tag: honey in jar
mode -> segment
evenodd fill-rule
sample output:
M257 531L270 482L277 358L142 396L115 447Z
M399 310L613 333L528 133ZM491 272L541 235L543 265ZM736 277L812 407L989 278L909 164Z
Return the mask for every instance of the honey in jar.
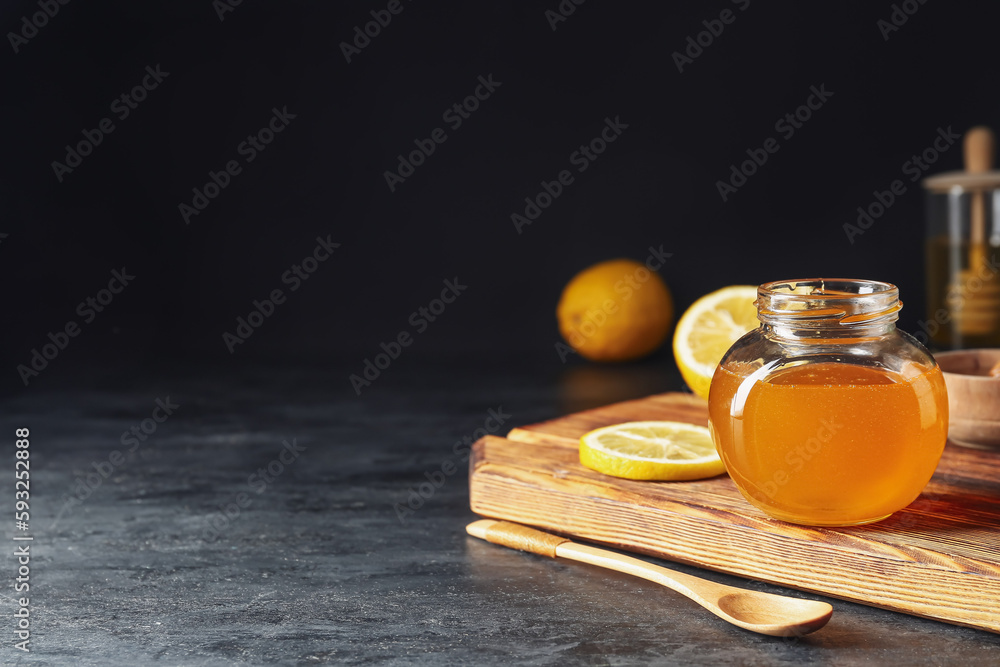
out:
M813 279L770 283L759 287L757 305L761 327L740 339L725 355L713 378L709 402L710 426L717 447L734 482L748 501L775 518L801 524L827 526L862 524L880 520L914 501L933 474L945 444L948 424L947 397L942 375L930 354L908 335L894 328L900 304L896 287L875 281Z

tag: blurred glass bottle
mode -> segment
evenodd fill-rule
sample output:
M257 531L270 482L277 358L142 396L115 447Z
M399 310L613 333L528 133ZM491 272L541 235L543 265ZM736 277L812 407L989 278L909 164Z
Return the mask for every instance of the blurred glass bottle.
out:
M923 185L927 192L927 232L926 251L927 307L926 330L937 347L948 349L1000 347L1000 170L992 170L995 137L988 127L974 127L966 133L964 143L965 171L946 172L924 179Z

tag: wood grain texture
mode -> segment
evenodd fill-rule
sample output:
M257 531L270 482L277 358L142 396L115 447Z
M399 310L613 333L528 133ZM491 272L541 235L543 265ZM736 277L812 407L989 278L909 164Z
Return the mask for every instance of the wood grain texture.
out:
M911 505L878 524L845 528L810 528L773 520L745 501L728 476L688 482L645 482L612 478L581 466L576 448L580 435L595 428L631 420L670 420L707 424L707 406L702 400L687 394L664 394L608 406L512 430L506 438L487 436L475 443L470 464L470 494L472 510L486 517L514 521L586 540L848 600L1000 633L1000 454L947 446L935 476L922 495Z

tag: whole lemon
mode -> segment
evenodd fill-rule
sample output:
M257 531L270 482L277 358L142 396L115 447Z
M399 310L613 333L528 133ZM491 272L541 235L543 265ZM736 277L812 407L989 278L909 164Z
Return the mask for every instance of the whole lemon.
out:
M648 269L644 264L629 259L618 259L601 262L586 269L572 278L563 291L556 310L560 333L569 345L585 358L596 361L625 361L643 357L660 347L669 332L673 316L673 302L670 292L659 274Z

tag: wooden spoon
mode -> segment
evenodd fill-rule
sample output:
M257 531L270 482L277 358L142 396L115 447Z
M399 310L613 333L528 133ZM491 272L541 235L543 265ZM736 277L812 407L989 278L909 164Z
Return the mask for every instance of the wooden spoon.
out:
M492 520L480 520L467 525L467 533L493 543L554 558L562 557L629 574L663 585L693 600L717 616L739 627L762 634L776 636L799 636L813 632L823 627L830 619L833 609L828 603L794 598L736 588L667 569L641 560L602 549L574 543L567 539L514 523Z

